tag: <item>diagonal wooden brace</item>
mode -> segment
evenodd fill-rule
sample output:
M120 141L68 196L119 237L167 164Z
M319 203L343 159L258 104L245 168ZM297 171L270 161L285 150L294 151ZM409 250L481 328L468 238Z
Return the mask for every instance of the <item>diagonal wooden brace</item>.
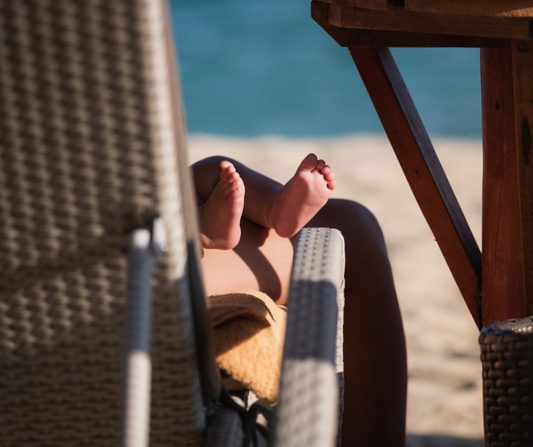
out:
M477 325L481 323L481 305L480 296L481 274L481 254L429 138L399 71L388 48L350 47L350 53L356 65L416 199L432 231L468 307Z

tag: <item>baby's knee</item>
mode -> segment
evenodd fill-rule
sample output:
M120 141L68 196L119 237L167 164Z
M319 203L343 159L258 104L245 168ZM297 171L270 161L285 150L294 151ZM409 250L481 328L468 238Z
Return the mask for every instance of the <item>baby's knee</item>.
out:
M366 256L380 256L387 259L387 253L383 234L378 220L370 210L361 204L350 200L333 199L328 202L326 212L328 216L328 220L324 226L328 226L339 229L342 233L345 239L347 251L351 250L366 254Z
M337 221L340 220L343 224L344 231L361 233L361 232L380 235L382 235L381 228L377 219L371 211L363 205L354 201L342 199L331 199L327 205L327 214Z
M348 218L354 221L357 221L366 226L379 228L380 226L374 214L366 207L360 203L354 201L348 200L339 200L337 205L342 213ZM335 200L332 202L336 202Z
M220 164L223 160L227 160L229 158L225 157L216 155L217 156L213 156L207 157L196 162L192 165L193 170L203 170L213 168L219 168Z

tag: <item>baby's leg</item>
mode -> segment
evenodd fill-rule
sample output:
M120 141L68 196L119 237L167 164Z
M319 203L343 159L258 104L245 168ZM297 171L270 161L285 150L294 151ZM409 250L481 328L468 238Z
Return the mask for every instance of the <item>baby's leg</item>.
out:
M228 157L218 156L213 156L200 160L192 165L193 176L199 205L206 203L213 192L219 181L220 163L224 161L229 161L236 169L246 186L246 196L244 216L250 220L266 228L273 228L268 225L267 210L269 210L269 202L273 200L273 196L282 188L281 184L251 169L239 162Z
M253 222L269 229L274 228L281 237L289 237L295 234L324 206L336 184L333 173L323 160L318 160L314 154L309 154L301 163L292 179L284 186L234 160L218 156L205 159L193 165L196 190L200 201L206 201L216 184L213 180L217 167L221 161L228 160L234 165L246 186L246 197L243 215Z
M216 185L205 203L201 204L198 209L201 243L203 248L228 250L233 248L238 244L241 235L240 222L242 215L244 204L244 185L239 175L232 164L228 161L222 161L220 164L220 180Z

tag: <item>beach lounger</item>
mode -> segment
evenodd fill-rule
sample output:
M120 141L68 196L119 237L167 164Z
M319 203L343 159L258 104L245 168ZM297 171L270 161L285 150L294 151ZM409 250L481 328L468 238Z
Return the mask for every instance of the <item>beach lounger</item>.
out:
M201 274L195 208L186 157L180 93L164 2L155 0L0 0L0 446L124 446L209 445L242 445L247 417L227 399L213 355L208 313ZM330 446L337 430L337 394L335 362L335 340L343 341L335 321L342 307L343 243L339 232L327 229L304 230L297 243L290 297L282 379L274 445ZM337 364L343 363L337 348Z

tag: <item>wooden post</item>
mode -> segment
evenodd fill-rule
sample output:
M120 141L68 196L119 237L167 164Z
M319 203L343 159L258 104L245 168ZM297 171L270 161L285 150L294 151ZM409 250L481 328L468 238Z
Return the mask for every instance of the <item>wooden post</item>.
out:
M481 49L481 74L483 141L483 213L482 258L482 315L483 327L495 321L525 316L525 298L519 192L516 137L515 132L515 111L513 87L513 74L511 49Z
M533 54L533 40L512 40L512 61L514 86L516 145L520 198L520 208L523 262L524 272L525 307L525 316L533 315L533 151Z

